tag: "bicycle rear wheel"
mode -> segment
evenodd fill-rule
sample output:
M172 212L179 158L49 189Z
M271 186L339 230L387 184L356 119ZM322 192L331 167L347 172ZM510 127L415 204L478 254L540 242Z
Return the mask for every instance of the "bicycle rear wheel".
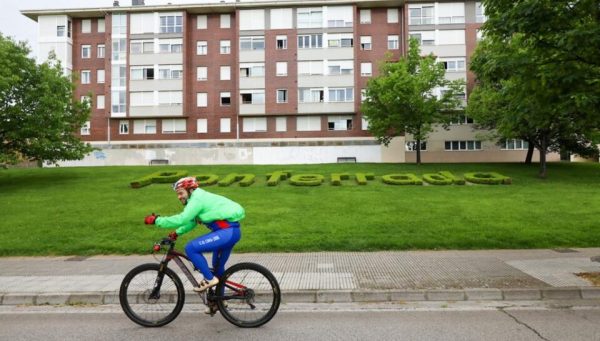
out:
M281 299L281 293L277 280L270 271L260 265L252 263L241 263L233 266L226 270L215 290L217 306L225 319L236 326L246 328L251 328L258 327L270 321L276 313L279 307Z
M185 299L185 294L183 285L179 277L170 269L166 267L161 280L160 279L160 264L152 263L141 265L131 270L125 277L122 282L119 295L120 303L125 313L131 320L140 325L147 327L160 327L169 323L175 319L182 310ZM156 284L160 281L160 286L157 288Z

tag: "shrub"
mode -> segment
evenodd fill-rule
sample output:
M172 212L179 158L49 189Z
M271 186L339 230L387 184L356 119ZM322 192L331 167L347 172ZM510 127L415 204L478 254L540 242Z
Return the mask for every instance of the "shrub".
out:
M218 185L222 187L226 187L237 181L240 181L240 186L245 187L247 187L253 184L255 179L255 175L253 174L241 174L231 173L233 174L229 174L224 178L218 182Z
M437 173L447 178L451 179L453 184L459 185L463 185L465 184L465 180L456 176L452 173L448 171L441 171Z
M322 183L324 182L324 176L319 174L298 174L300 175L295 175L290 178L290 182L292 185L299 186L318 186Z
M172 183L183 177L187 176L187 171L173 171L169 172L156 172L133 181L129 184L133 188L140 188L151 184L152 183Z
M424 181L425 181L430 184L435 185L451 185L453 182L453 180L444 176L440 174L427 173L422 176Z
M478 184L512 184L512 179L495 172L470 172L464 174L465 179L470 182Z
M342 183L340 182L343 180L348 180L350 177L351 176L347 173L332 173L331 176L331 184L335 186L341 186Z
M266 175L267 181L267 185L270 186L276 186L279 184L280 180L285 180L289 178L291 174L291 171L275 171L277 172L269 173Z
M382 176L382 181L387 184L396 185L422 185L422 180L415 175L411 173L407 173L403 174L391 174Z
M200 186L203 187L210 186L216 184L219 178L217 175L213 174L202 174L200 175L196 175L196 178Z
M374 180L375 178L374 174L372 173L356 173L356 180L359 185L366 185L368 180Z

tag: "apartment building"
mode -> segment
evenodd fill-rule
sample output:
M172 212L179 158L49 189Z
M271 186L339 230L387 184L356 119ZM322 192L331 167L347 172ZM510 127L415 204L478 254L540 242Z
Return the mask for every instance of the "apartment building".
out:
M405 54L408 37L418 38L424 54L433 53L446 66L448 79L466 79L465 100L474 78L466 66L478 39L478 30L485 18L481 4L475 1L434 2L391 0L228 2L152 6L134 5L84 9L28 10L22 13L38 22L40 61L52 50L62 62L65 71L77 77L76 97L90 102L92 113L90 120L81 130L81 137L100 149L81 161L62 163L66 165L95 165L164 163L177 164L254 164L329 163L352 160L359 162L410 162L415 159L414 144L410 136L396 138L389 147L381 146L368 132L368 123L360 112L362 93L369 79L378 74L378 64L388 56L394 60ZM423 161L431 162L522 161L527 147L523 141L508 141L502 147L481 138L481 132L474 131L471 118L462 116L447 130L437 129L424 144Z

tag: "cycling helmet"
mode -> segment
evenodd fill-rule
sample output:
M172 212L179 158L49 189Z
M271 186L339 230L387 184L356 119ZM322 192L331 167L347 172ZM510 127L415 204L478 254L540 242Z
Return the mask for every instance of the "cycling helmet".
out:
M199 187L199 185L196 178L194 177L184 177L175 182L172 187L174 191L178 191L177 190L182 188L188 191L192 189L195 189Z

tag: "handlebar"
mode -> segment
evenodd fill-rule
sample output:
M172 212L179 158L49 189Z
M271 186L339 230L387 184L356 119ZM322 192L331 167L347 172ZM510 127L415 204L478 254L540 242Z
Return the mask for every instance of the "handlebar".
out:
M171 238L166 237L159 241L154 244L153 249L154 252L158 252L161 251L163 245L167 246L171 249L173 248L175 244L175 240L169 239Z

